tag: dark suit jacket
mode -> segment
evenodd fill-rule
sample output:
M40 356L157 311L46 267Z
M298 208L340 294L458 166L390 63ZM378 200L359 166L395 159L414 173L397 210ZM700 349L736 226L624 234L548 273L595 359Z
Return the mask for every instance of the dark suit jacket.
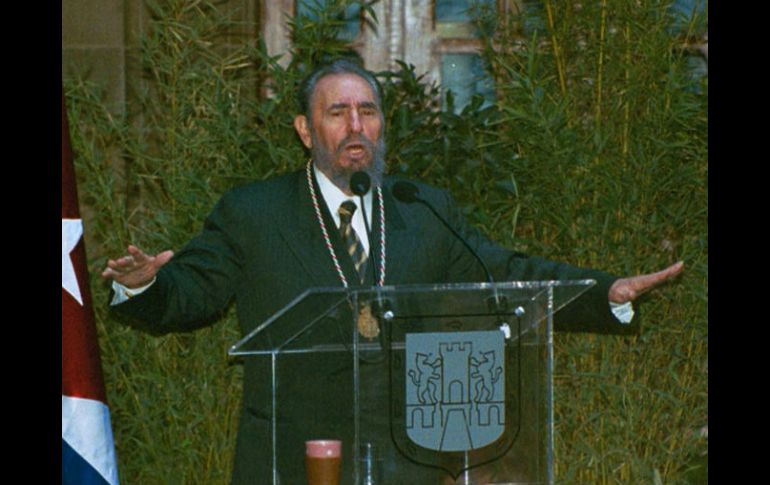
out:
M141 328L156 334L191 330L214 322L231 301L235 302L240 327L245 335L309 287L341 286L320 231L303 171L276 177L234 189L224 195L205 222L203 231L158 272L157 282L142 294L114 307L114 311L129 319ZM389 177L385 180L384 199L386 219L386 284L422 284L487 280L479 264L461 243L421 204L402 204L391 195L391 187L397 178ZM417 182L421 197L432 204L469 242L487 263L497 280L554 280L595 279L598 283L555 318L556 330L633 333L638 325L620 325L612 315L608 303L608 288L616 278L600 271L583 269L513 252L490 242L475 229L469 228L447 192ZM261 483L266 479L266 462L255 457L268 457L270 400L264 365L245 359L243 403L233 479L235 483ZM338 255L345 254L328 210L321 199L322 210ZM355 271L349 258L338 257L349 282L355 281ZM372 237L372 252L379 255L379 237ZM379 234L376 203L372 234Z

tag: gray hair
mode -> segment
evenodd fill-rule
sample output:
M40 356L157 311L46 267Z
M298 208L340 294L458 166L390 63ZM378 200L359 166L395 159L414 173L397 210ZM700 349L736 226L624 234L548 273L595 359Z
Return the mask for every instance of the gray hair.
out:
M353 74L359 76L369 84L372 89L377 104L381 109L381 86L372 73L353 61L345 58L339 58L328 63L323 64L315 68L300 84L297 100L300 114L304 114L309 120L312 119L311 112L311 102L317 83L324 77L329 75L344 74Z

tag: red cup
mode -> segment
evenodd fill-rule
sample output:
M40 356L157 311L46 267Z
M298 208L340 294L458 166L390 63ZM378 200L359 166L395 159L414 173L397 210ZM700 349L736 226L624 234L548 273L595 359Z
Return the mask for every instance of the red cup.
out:
M307 485L339 485L340 481L341 447L341 441L337 440L312 440L305 443L306 448L305 453L305 462L307 481Z

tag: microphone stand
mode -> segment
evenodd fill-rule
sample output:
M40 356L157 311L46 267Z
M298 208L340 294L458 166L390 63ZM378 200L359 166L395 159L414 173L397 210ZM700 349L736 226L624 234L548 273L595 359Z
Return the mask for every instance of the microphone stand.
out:
M370 177L364 172L359 171L354 173L351 177L350 182L350 189L353 194L358 196L361 208L368 240L369 242L369 259L367 266L372 265L373 285L377 294L376 298L372 299L369 304L371 313L378 320L380 329L379 336L380 342L380 346L383 351L387 348L386 337L386 333L382 323L384 318L383 316L388 306L387 301L383 301L379 293L380 286L378 281L376 251L373 238L371 236L371 228L368 218L364 199L364 195L369 192L371 185ZM385 355L379 359L367 362L371 363L378 363L384 361Z
M463 245L481 266L486 276L487 280L492 286L494 300L491 304L500 321L500 314L504 313L507 308L507 299L500 296L495 284L492 274L485 262L463 237L450 225L446 219L437 212L433 205L419 196L419 189L415 185L408 182L397 182L393 188L393 193L397 200L408 204L416 202L426 207ZM500 324L508 324L501 320Z
M354 173L351 177L350 184L350 188L354 195L358 195L365 226L367 239L369 243L369 258L371 262L374 286L378 286L376 252L373 243L371 231L364 200L364 196L369 192L371 184L370 177L364 172L359 171Z

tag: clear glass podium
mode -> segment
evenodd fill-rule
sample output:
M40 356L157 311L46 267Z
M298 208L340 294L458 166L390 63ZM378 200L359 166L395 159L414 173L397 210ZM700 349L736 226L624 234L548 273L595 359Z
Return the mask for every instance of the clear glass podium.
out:
M265 483L288 485L304 484L303 441L313 439L339 439L343 441L342 485L421 484L553 484L552 339L553 315L596 283L592 280L369 287L363 288L314 288L305 292L230 348L229 355L265 360L271 394L270 437L264 452L270 453L271 472Z

